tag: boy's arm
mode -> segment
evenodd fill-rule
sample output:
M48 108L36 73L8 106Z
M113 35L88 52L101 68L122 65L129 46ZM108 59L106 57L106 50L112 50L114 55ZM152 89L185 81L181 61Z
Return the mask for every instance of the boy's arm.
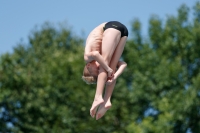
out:
M123 72L127 65L127 63L123 61L119 61L117 65L118 68L114 75L114 77L108 80L106 84L109 85L113 83Z
M94 60L96 60L108 73L108 77L113 77L114 73L112 69L107 65L103 58L98 51L94 51L90 52L88 54L84 54L84 60L88 63Z
M127 63L123 61L119 61L117 65L118 68L114 75L115 75L116 79L122 74L127 65Z

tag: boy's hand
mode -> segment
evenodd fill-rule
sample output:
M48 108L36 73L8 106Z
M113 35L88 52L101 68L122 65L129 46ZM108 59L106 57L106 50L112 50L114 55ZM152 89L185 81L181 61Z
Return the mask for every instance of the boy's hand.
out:
M106 85L111 85L116 79L114 75L112 78L108 78L107 83L106 81Z
M113 78L114 76L114 72L111 68L107 71L108 73L108 78Z

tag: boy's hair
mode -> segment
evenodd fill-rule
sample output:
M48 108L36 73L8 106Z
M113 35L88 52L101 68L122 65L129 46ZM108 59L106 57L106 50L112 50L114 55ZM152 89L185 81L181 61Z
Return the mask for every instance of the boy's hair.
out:
M97 82L97 77L93 76L90 75L90 73L87 68L85 64L85 66L83 72L82 80L88 84L96 84Z

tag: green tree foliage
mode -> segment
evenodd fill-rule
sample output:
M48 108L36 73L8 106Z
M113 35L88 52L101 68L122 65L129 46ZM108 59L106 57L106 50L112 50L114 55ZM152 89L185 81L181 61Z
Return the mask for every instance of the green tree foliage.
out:
M127 84L131 84L129 97L132 97L132 105L128 107L133 112L128 115L134 119L128 124L126 131L129 133L185 133L189 131L196 133L200 132L200 114L199 110L200 104L200 87L199 89L200 75L199 73L200 69L200 47L199 43L200 35L199 37L200 21L200 3L197 3L194 8L194 16L193 20L189 20L189 9L186 5L182 5L178 10L178 16L169 16L164 24L158 16L152 16L149 21L149 41L141 44L137 40L142 37L138 36L138 34L140 27L137 20L133 23L134 27L133 32L137 38L128 43L125 50L124 58L128 63L129 69L125 75L127 75L133 80L127 80Z
M93 100L96 86L85 84L81 79L84 63L83 58L84 44L84 40L76 36L67 28L56 28L48 23L43 24L40 30L36 29L31 33L28 45L21 44L14 48L14 53L1 55L0 60L0 132L42 132L51 132L55 133L59 132L68 133L185 133L189 131L193 133L198 133L200 130L200 68L200 3L197 2L193 9L194 15L192 19L189 17L190 9L186 5L182 5L178 10L178 16L168 16L165 22L156 15L152 16L149 21L149 40L146 40L141 34L141 24L139 20L133 20L130 36L124 51L122 58L127 62L128 67L118 80L112 98L112 108L108 111L104 117L97 121L89 116L89 110Z
M87 98L90 94L92 87L85 85L81 79L82 71L84 64L82 55L83 53L83 40L75 36L73 36L70 30L62 29L57 30L50 24L44 24L40 30L33 31L29 38L29 45L20 45L15 48L13 54L6 54L1 56L0 75L1 73L0 81L1 89L0 100L1 109L3 113L7 113L3 117L4 122L13 122L14 131L29 132L49 132L51 131L56 132L60 131L65 132L76 132L78 126L83 127L85 123L80 119L87 121L89 113L88 112L90 100ZM80 122L80 124L76 125Z

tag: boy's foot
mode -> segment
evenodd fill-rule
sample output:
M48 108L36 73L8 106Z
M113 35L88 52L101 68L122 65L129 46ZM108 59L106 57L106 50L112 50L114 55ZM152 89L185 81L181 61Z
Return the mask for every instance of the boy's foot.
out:
M104 114L108 111L106 110L110 109L111 105L112 106L110 102L109 103L100 105L100 106L96 115L96 120L97 120L104 116Z
M96 115L97 108L100 104L104 102L104 100L102 99L98 99L100 100L94 100L92 106L90 110L90 114L94 119L95 113Z
M112 106L112 105L110 101L111 100L107 101L105 105L103 106L108 109Z

